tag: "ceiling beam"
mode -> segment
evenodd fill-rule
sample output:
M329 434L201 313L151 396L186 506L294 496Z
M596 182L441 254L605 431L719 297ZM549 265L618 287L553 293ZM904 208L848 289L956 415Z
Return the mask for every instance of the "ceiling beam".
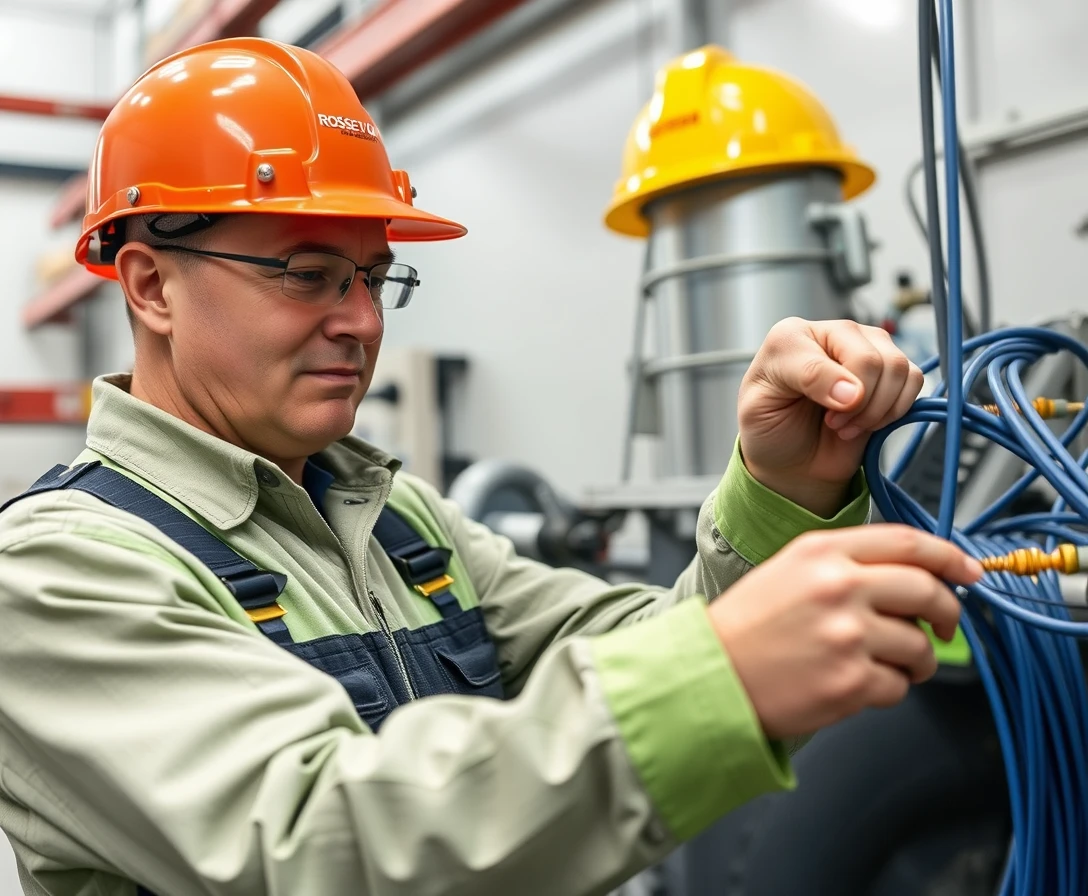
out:
M316 46L315 50L339 68L350 80L362 99L375 95L524 3L527 0L386 0L378 6Z
M218 0L207 12L200 16L190 29L183 34L165 50L164 57L186 48L213 40L254 34L261 19L278 4L280 0Z

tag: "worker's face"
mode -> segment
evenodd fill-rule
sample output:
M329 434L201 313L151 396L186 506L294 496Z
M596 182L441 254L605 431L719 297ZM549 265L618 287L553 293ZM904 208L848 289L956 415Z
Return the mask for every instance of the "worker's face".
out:
M383 334L383 312L368 290L365 273L359 272L341 303L333 305L314 305L283 294L283 270L227 260L159 252L169 266L170 354L185 402L220 436L277 462L309 456L347 434L353 427L356 410L371 381ZM204 248L220 252L284 259L299 251L324 251L341 255L364 267L390 259L383 221L240 213L225 219L208 232Z

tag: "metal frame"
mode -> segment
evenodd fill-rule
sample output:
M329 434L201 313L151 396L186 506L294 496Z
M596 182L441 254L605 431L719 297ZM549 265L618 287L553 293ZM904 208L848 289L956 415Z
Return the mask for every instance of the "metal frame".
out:
M965 147L979 167L1007 160L1023 154L1040 150L1052 145L1088 136L1088 97L1084 103L1068 106L1026 116L1015 122L989 126L965 127L963 136Z
M834 254L828 250L817 250L708 255L690 259L654 270L650 268L650 246L648 241L644 252L643 271L639 283L631 368L631 388L621 464L621 482L629 482L632 473L635 436L646 432L648 427L639 425L639 420L646 420L645 391L646 384L663 373L750 362L755 353L739 350L707 351L670 358L647 359L644 352L647 307L656 287L667 280L705 271L718 270L750 264L788 264L831 260Z

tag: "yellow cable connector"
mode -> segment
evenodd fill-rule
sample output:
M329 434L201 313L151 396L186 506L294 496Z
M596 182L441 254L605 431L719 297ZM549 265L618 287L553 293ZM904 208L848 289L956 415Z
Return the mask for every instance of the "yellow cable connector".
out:
M1085 406L1084 402L1073 402L1062 399L1054 399L1043 397L1037 397L1030 403L1042 419L1052 419L1068 417L1082 410ZM982 409L992 414L1000 416L1000 408L995 404L983 404ZM1019 413L1020 409L1017 404L1016 408Z
M1069 544L1061 544L1053 551L1049 553L1035 547L1015 550L1004 555L983 558L981 562L984 569L990 572L1008 572L1017 575L1034 575L1043 571L1052 570L1066 574L1075 573L1088 566L1088 549Z

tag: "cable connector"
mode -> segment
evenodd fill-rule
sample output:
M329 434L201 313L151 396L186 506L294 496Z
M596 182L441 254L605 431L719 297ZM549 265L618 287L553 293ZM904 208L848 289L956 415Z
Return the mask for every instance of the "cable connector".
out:
M1030 403L1042 419L1055 419L1069 417L1085 408L1085 402L1073 402L1062 399L1054 399L1043 397L1037 397ZM997 404L982 404L981 408L991 414L1000 416L1000 410ZM1017 413L1021 409L1016 405Z
M983 558L981 562L984 569L989 572L1006 572L1018 575L1034 575L1043 571L1053 570L1065 574L1072 574L1088 568L1088 547L1081 547L1071 544L1062 544L1049 553L1035 547L1015 550L1007 554Z

